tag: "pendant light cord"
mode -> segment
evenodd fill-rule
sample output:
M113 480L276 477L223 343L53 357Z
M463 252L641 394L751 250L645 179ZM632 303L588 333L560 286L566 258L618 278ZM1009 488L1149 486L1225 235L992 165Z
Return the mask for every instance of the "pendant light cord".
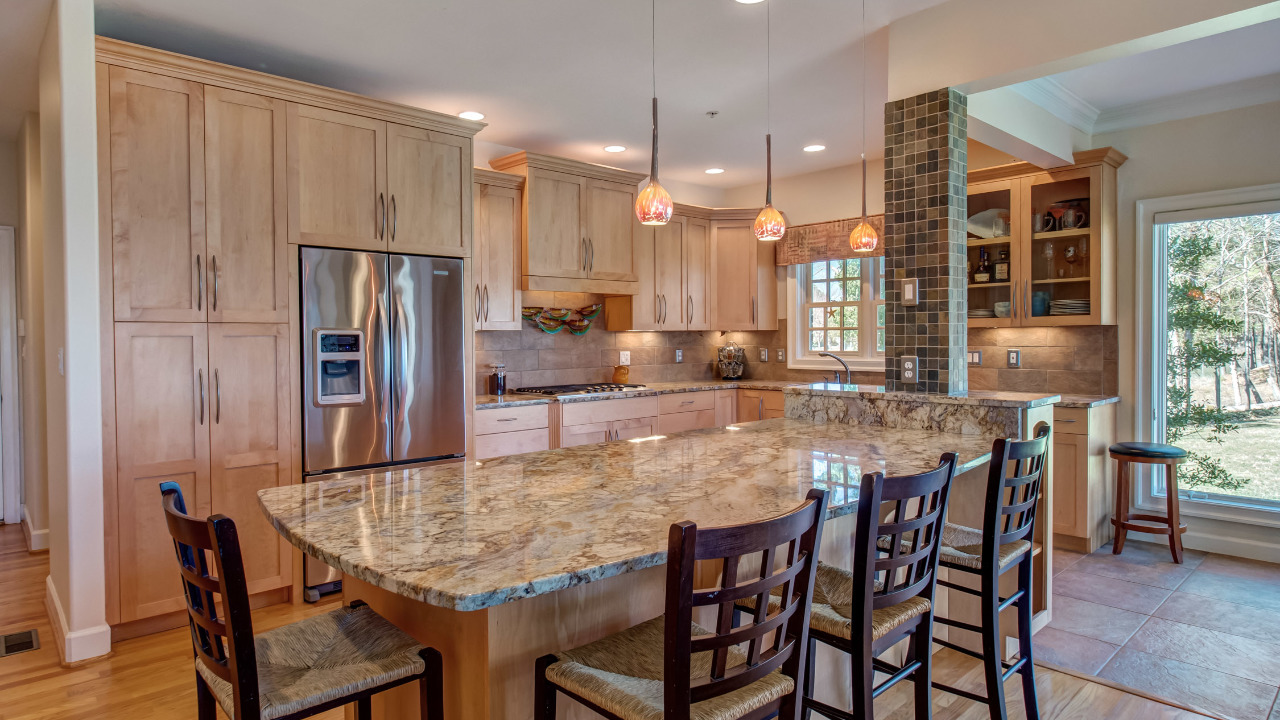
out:
M656 0L651 0L651 66L652 88L652 131L651 167L650 182L657 182L658 166L658 103L656 95Z
M772 3L766 0L766 126L767 130L766 139L766 206L770 206L772 202L771 197L772 192L771 169L771 7Z
M865 152L866 148L866 130L865 117L866 93L866 44L868 40L868 35L866 31L866 0L862 0L861 6L862 24L861 30L862 38L860 51L861 57L861 88L862 102L859 110L862 140L861 156L862 174L862 214L864 222L867 217L866 201L867 195L867 173Z

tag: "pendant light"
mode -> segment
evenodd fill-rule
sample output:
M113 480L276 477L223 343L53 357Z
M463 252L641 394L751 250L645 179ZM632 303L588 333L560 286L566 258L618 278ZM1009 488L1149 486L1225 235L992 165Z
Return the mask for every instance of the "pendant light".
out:
M767 30L766 53L767 62L766 67L767 128L766 141L766 204L755 219L753 231L759 241L778 241L784 236L786 229L785 215L772 206L771 142L771 24L770 3L766 3L766 26Z
M867 186L867 173L865 155L866 140L865 123L866 91L866 59L865 47L867 40L866 25L865 0L862 0L862 28L861 51L862 77L862 102L859 112L861 116L863 151L861 155L862 185L862 215L859 223L850 234L849 241L852 250L856 252L871 252L876 249L879 241L878 233L868 221L866 206Z
M656 95L656 0L651 0L651 65L653 84L651 170L648 184L642 189L637 198L635 208L637 219L644 225L666 225L673 215L673 202L671 196L660 184L658 178L658 101Z

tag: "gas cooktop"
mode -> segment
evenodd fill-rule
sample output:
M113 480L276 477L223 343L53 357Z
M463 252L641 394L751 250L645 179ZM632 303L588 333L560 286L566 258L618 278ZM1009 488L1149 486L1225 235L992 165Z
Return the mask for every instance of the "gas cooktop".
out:
M636 384L597 383L599 384L578 384L543 386L522 388L517 388L515 392L558 396L563 395L619 392L623 391L645 389L644 385Z

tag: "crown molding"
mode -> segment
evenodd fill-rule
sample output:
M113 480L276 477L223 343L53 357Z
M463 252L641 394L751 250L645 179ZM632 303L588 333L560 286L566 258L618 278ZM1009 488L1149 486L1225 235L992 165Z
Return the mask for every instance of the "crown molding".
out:
M518 189L523 187L525 180L525 176L521 175L500 172L477 167L473 169L473 181L474 183Z
M491 160L490 165L494 170L524 175L528 166L551 171L577 175L600 180L638 185L647 175L602 165L578 161L544 154L523 151Z
M1087 135L1092 134L1101 111L1096 107L1050 77L1044 77L1011 86L1011 89L1043 108L1059 119Z
M1102 111L1094 125L1093 134L1111 132L1261 104L1280 100L1280 73L1276 73L1142 102L1112 108Z

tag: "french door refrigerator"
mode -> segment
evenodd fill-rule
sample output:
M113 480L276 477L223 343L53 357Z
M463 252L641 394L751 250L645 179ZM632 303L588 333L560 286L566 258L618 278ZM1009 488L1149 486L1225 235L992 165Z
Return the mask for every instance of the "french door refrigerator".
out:
M301 250L304 402L303 413L303 471L305 480L356 469L433 461L456 461L465 454L463 263L460 259L374 253L306 247ZM331 584L337 573L319 561L308 561L306 586Z

